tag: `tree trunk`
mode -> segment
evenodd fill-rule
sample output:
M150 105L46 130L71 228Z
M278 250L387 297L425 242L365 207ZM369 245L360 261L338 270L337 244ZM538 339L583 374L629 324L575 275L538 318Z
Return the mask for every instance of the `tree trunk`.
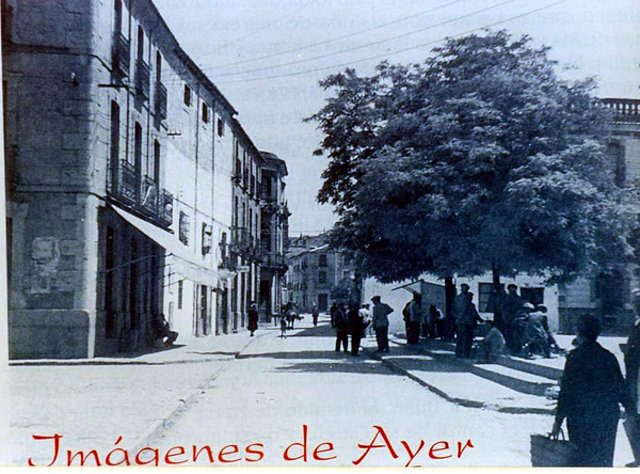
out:
M445 283L445 304L444 335L445 339L453 339L454 335L454 325L453 304L456 294L456 287L451 276L444 279Z
M492 265L492 274L493 314L493 318L498 328L502 329L502 304L503 294L500 290L501 286L499 267Z

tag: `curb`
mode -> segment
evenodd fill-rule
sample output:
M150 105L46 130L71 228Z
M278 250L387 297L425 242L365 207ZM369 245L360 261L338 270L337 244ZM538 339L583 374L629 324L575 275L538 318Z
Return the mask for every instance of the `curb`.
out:
M474 408L487 409L499 412L513 414L542 414L553 415L556 410L549 408L525 407L502 406L494 404L490 404L474 400L451 396L434 385L415 375L397 364L374 353L368 349L364 349L371 358L378 360L387 368L396 373L406 376L420 385L449 402L453 403L459 406L470 408Z
M175 424L182 414L186 412L205 392L208 385L229 368L230 364L226 364L219 369L211 376L206 379L194 392L184 399L180 399L178 404L167 416L153 424L137 441L132 447L127 449L128 455L133 455L142 448L149 445L149 441L159 436L163 431L168 429ZM258 339L270 333L264 333L256 336L247 341L241 349L236 352L233 359L229 358L227 362L238 359L241 353L250 345ZM220 361L219 358L214 360Z
M229 356L224 356L188 359L184 358L174 360L162 361L151 361L137 360L117 359L107 360L98 358L98 359L59 360L51 359L19 360L9 361L9 366L15 367L34 366L108 366L131 365L148 365L152 366L215 362L233 357L237 358L239 353L243 351L252 341L268 334L264 332L251 338L237 351L230 351ZM162 352L158 350L156 353Z

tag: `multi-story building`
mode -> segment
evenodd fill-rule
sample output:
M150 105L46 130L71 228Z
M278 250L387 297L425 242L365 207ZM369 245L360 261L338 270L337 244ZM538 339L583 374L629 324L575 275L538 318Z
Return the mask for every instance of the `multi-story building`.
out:
M314 236L302 236L295 238L291 238L287 258L289 269L287 276L287 286L290 296L290 300L295 303L299 311L310 312L314 303L318 305L319 310L323 312L327 311L332 302L337 299L344 300L338 296L352 286L350 282L355 278L354 269L347 255L343 252L330 248L327 233Z
M10 355L14 358L55 357L87 357L143 348L154 340L153 323L164 316L181 335L202 335L232 331L243 325L248 300L256 298L260 276L256 253L260 231L259 185L262 157L234 116L237 112L208 78L185 53L150 0L87 0L83 2L3 0L3 77L6 158L10 185L7 208L10 296Z
M285 274L288 268L285 261L285 253L288 247L288 219L290 215L285 197L285 178L288 174L286 163L274 154L266 152L262 152L264 163L262 169L262 183L260 195L261 213L261 261L259 297L261 314L265 319L270 320L272 315L280 313L282 305L286 297L283 293L285 289Z
M239 326L244 327L250 303L257 300L260 277L260 204L261 168L263 161L260 153L238 122L234 120L233 124L234 136L234 168L232 192L232 220L233 224L232 228L230 249L231 263L236 272L233 283L231 299L232 329L237 330Z

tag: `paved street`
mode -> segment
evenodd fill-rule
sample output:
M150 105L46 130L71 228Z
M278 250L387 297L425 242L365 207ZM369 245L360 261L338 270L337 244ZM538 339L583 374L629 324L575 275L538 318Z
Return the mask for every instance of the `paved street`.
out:
M411 465L458 466L529 466L529 433L549 431L552 417L541 415L512 415L457 406L445 401L406 377L394 374L379 363L364 356L356 358L332 350L334 339L333 331L326 326L316 329L309 329L285 340L269 337L258 340L207 390L193 407L170 429L149 444L167 449L176 445L209 445L216 450L227 444L245 445L261 441L265 445L263 465L283 464L282 454L287 445L302 438L302 424L308 424L311 449L318 443L328 441L334 442L336 459L324 462L308 462L314 465L349 465L364 453L356 444L370 442L375 432L372 425L382 426L397 450L398 458L394 460L386 449L375 450L361 462L367 466L402 466L409 460L399 441L405 440L415 449L423 438L425 447ZM444 440L453 445L458 441L464 442L471 438L474 448L466 451L460 460L455 457L439 461L430 460L427 455L428 447L434 442ZM301 465L301 460L289 464Z
M11 370L14 463L24 465L29 456L39 465L50 462L52 442L30 440L31 434L63 434L62 450L96 449L102 458L111 450L118 435L124 437L120 445L131 450L131 459L143 445L159 449L161 465L169 449L175 454L172 461L192 460L194 447L210 446L214 465L238 459L232 465L304 465L303 460L285 461L282 455L289 444L302 441L303 424L308 426L308 465L349 465L366 453L358 444L372 444L378 426L383 429L396 456L387 448L375 448L360 461L362 466L405 466L411 459L401 441L405 441L415 455L410 466L529 466L529 434L548 431L553 420L549 415L500 413L492 410L462 407L445 400L404 375L400 375L363 352L358 358L333 351L334 333L325 319L317 329L304 324L285 339L278 338L279 330L264 326L251 340L246 333L195 340L192 345L139 358L136 362L151 361L156 365L65 365L50 367L13 366ZM436 381L461 377L459 372L445 364L420 364L421 376ZM620 429L615 464L619 466L631 460L628 445ZM319 457L334 458L326 461L313 461L313 449L322 442L331 442L334 450L318 453ZM206 450L197 458L197 464L210 464ZM457 457L457 442L464 446L469 439L472 443ZM430 459L429 450L435 443L433 456L453 456L439 460ZM292 458L301 454L299 445L288 452ZM364 344L372 349L376 342L370 337ZM178 446L184 446L186 455L180 455ZM392 345L392 355L402 350ZM64 466L63 454L56 464ZM376 445L385 441L379 434Z

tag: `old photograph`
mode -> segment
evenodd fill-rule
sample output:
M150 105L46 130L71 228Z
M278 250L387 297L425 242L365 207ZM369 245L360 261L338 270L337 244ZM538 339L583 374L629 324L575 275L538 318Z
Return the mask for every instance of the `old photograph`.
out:
M8 431L1 466L283 467L638 467L640 452L640 2L630 0L1 0L3 160L0 199L0 301Z

